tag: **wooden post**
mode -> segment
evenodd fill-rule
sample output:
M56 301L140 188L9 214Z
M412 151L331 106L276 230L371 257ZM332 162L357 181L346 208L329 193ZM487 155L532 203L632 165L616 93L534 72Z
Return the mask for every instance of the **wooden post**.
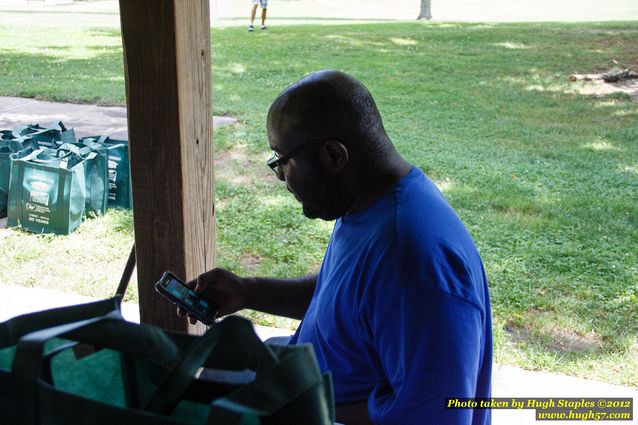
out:
M170 330L200 333L205 329L202 324L192 328L186 320L176 316L174 306L156 294L153 285L164 271L169 270L188 281L216 264L214 202L210 27L209 0L120 0L120 8L125 65L135 236L141 321Z

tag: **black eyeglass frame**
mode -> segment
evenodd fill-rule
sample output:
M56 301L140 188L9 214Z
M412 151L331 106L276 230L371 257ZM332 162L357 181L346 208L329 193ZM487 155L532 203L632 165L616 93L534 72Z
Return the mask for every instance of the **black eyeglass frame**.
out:
M300 153L305 149L310 146L318 142L323 142L329 139L327 138L320 138L311 140L299 146L292 150L288 153L280 157L276 151L274 155L265 163L277 174L281 173L279 167L284 165L292 158Z

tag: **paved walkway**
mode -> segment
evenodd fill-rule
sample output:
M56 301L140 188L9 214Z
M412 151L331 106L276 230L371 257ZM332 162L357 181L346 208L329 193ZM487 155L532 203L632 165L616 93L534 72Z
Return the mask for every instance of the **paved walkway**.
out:
M0 129L16 127L31 122L46 124L61 119L69 128L74 127L78 136L103 134L126 138L126 109L119 107L104 107L47 102L27 99L0 97ZM632 397L638 403L638 393L635 388L619 386L550 373L528 371L515 367L495 364L493 378L493 397L512 398L526 398L541 397L545 398L588 397L606 398L615 397ZM91 301L91 298L45 289L21 287L0 282L0 322L20 314L54 307ZM493 425L527 425L538 424L535 418L534 410L493 410ZM287 335L291 331L257 326L257 333L264 339L274 336ZM139 322L139 312L137 304L124 303L123 314L127 320ZM232 122L232 119L219 118L214 121L215 125ZM551 421L552 425L573 425L573 422ZM6 218L0 221L0 229L6 226ZM637 411L634 406L634 418Z
M544 0L526 1L504 0L448 0L444 1L434 0L431 7L434 22L454 21L476 22L587 21L638 20L638 0ZM418 14L420 1L412 0L270 0L268 22L276 26L309 22L313 23L358 22L369 20L415 20ZM0 8L7 10L27 10L31 11L52 10L67 12L87 13L88 19L97 19L97 15L102 15L106 23L119 28L119 7L117 1L108 1L74 2L67 0L46 0L42 1L12 0L0 0ZM249 1L210 0L211 22L213 26L247 25L250 7Z
M106 135L118 139L128 139L127 126L127 118L126 107L108 107L84 104L60 103L13 97L0 97L0 129L12 129L19 126L31 123L38 123L44 126L61 120L67 128L74 128L77 137L97 135ZM218 126L236 122L232 117L213 117L213 125Z

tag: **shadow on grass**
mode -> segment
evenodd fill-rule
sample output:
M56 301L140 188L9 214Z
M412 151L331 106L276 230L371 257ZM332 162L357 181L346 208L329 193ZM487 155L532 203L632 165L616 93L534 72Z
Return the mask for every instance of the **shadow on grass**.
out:
M121 106L125 105L124 71L123 67L122 48L106 46L104 47L92 47L93 53L91 57L85 58L62 58L58 56L42 54L18 53L0 49L0 60L3 70L2 78L11 84L1 84L0 89L0 95L31 98L41 97L42 93L47 93L47 100L81 103L94 103L102 105L114 105Z

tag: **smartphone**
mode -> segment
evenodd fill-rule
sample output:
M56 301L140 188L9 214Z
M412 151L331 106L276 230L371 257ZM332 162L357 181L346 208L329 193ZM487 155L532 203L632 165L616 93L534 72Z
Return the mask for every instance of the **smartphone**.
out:
M197 293L172 273L167 271L162 276L155 286L156 291L179 307L183 309L203 323L207 325L213 324L218 312L217 308L201 294Z

